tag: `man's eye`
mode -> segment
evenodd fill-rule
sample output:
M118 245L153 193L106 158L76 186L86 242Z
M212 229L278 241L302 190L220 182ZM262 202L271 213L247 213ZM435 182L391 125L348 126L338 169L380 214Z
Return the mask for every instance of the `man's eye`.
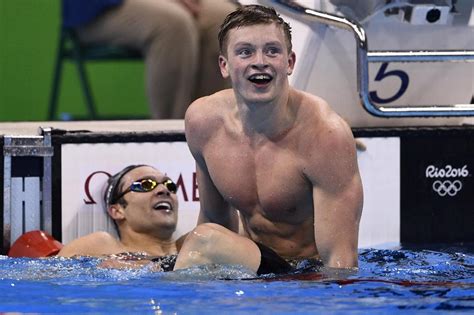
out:
M271 55L274 55L279 53L280 51L280 49L273 47L269 48L268 47L267 53Z
M238 55L243 56L247 56L251 54L251 51L248 49L242 49L238 51Z

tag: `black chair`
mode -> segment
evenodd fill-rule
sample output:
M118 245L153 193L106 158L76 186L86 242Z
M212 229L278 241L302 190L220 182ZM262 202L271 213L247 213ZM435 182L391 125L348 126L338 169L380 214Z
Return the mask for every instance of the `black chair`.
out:
M55 65L54 74L50 98L48 119L53 120L57 119L58 101L59 91L61 82L62 70L64 62L69 61L74 62L76 66L82 90L87 108L87 115L84 119L109 119L112 117L99 117L97 111L85 66L85 63L89 61L108 61L131 60L143 60L143 56L140 51L120 46L112 46L103 44L95 45L86 45L80 42L75 30L71 28L62 27L60 32L58 50Z

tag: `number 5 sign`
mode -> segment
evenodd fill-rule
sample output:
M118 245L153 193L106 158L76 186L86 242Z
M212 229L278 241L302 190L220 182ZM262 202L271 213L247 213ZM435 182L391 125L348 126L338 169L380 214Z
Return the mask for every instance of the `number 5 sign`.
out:
M413 62L411 63L394 63L385 62L383 63L371 63L369 66L370 71L369 80L369 95L370 99L374 104L383 105L402 105L406 106L415 105L445 105L452 104L469 103L472 95L470 84L465 83L473 78L466 78L466 70L473 66L460 63Z
M375 81L382 81L387 78L392 77L396 78L400 81L400 85L397 91L393 95L386 97L380 97L375 90L369 92L370 99L375 103L381 104L385 104L393 102L399 99L406 91L409 85L409 76L405 71L401 70L393 70L389 71L387 70L389 63L385 62L380 67L375 78Z

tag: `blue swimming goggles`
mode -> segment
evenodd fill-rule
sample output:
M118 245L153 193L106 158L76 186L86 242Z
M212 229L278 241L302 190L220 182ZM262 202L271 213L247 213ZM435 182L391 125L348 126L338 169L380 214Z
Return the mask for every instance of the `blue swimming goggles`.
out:
M126 194L131 191L136 192L150 192L160 184L164 185L167 190L172 193L176 193L177 191L177 185L170 179L165 179L165 180L161 182L157 182L156 180L150 178L146 178L139 181L136 181L132 183L129 187L116 197L115 200L119 200L121 198Z

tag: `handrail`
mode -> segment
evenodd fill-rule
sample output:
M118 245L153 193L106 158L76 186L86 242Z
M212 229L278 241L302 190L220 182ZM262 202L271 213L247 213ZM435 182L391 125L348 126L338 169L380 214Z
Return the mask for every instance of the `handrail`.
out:
M360 99L365 110L374 116L385 117L447 117L474 116L474 104L431 105L401 106L392 107L378 106L372 103L369 96L368 63L373 62L474 62L474 51L385 51L369 52L367 37L365 31L361 25L347 18L326 13L305 7L290 0L271 0L271 2L277 5L287 13L295 17L299 20L310 22L319 22L339 28L352 31L355 37L357 46L357 87Z

